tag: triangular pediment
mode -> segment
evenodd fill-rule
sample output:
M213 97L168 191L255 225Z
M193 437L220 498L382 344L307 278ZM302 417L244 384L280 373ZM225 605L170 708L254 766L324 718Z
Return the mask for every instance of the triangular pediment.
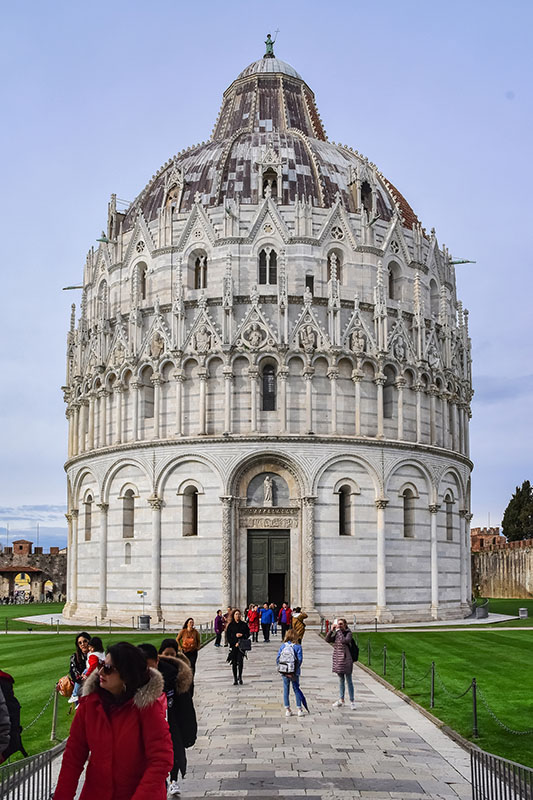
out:
M197 314L187 334L183 348L184 352L194 352L201 356L205 357L213 352L220 352L222 349L222 337L217 328L206 307L202 305L198 310Z
M443 362L440 344L434 327L431 327L425 341L424 347L423 358L429 365L434 370L442 369Z
M139 360L146 359L157 361L166 353L170 352L171 348L171 333L165 319L160 313L156 313L149 329L147 333L144 337L139 352Z
M399 363L406 362L413 364L416 362L416 355L413 344L411 335L402 314L394 323L389 333L387 344L387 349Z
M337 242L342 242L348 245L355 251L358 245L355 235L351 227L349 219L345 209L340 200L338 199L332 208L318 236L319 244L323 244L330 239L333 246Z
M277 344L278 340L278 335L258 304L254 304L248 311L241 323L239 325L235 334L233 343L237 348L255 351L274 348Z
M210 220L204 208L200 202L195 202L187 220L185 227L180 237L177 247L179 251L185 250L189 245L194 244L201 248L209 245L214 246L216 238L216 233Z
M116 324L112 340L109 347L109 352L107 360L107 365L113 367L119 367L127 359L129 352L129 347L128 334L122 320Z
M383 242L381 246L383 250L384 256L388 259L400 258L407 264L411 262L412 257L404 235L400 218L398 215L394 215L391 221Z
M155 243L150 232L148 225L142 212L139 212L135 226L124 256L123 262L128 265L134 257L151 256L155 248Z
M277 206L270 197L266 197L263 201L247 233L247 238L250 243L259 237L263 237L278 234L286 245L289 241L290 233L285 223L279 213Z
M302 349L310 355L314 350L325 351L331 347L331 342L327 333L317 318L311 305L306 304L297 319L290 336L290 345L291 349L298 350Z
M357 355L370 354L375 354L377 350L373 332L365 320L363 316L356 300L352 314L349 321L344 330L341 341L344 348L353 352Z

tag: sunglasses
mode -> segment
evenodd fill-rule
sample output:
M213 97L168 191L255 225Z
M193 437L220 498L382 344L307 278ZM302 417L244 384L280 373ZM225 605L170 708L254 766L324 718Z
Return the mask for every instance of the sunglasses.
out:
M97 668L105 674L110 675L116 672L117 672L117 668L114 666L103 661L100 661Z

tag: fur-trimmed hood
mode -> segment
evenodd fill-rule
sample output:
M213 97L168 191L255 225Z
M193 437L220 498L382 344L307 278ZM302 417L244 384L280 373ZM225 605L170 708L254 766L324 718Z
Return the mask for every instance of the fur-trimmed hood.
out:
M138 689L133 697L133 702L136 707L140 709L146 708L156 702L162 693L164 688L164 682L161 674L157 669L149 668L150 678L146 684ZM99 673L95 670L83 683L80 694L85 697L97 691L99 687Z
M185 655L179 653L176 657L166 656L159 656L160 661L167 663L172 666L177 670L176 687L177 694L182 694L190 690L193 682L193 672L188 659Z

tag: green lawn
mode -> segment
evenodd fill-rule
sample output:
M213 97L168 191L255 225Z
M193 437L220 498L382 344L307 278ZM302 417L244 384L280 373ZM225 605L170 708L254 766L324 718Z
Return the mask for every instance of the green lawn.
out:
M492 613L511 615L518 617L519 608L528 608L528 618L524 619L519 619L498 623L498 627L502 626L509 627L516 627L533 626L533 599L527 599L489 598L489 611ZM482 602L481 599L478 603Z
M359 633L360 661L368 665L368 641L371 647L371 669L383 676L383 646L387 647L387 665L386 680L399 689L401 682L401 652L405 651L407 663L405 693L463 736L473 741L485 750L533 767L533 735L515 735L506 731L495 722L485 704L510 728L520 731L533 729L533 696L531 692L531 655L533 651L533 631L483 630L441 632L434 630L425 632L393 633ZM455 697L465 691L475 676L478 686L478 717L479 739L472 738L472 691L459 700ZM430 710L430 678L428 672L433 660L436 666L435 706Z
M22 706L21 719L23 729L31 723L52 695L57 680L68 672L70 654L74 651L74 638L71 633L56 635L29 634L0 635L0 668L15 677L15 692ZM50 740L52 717L52 702L38 721L23 733L23 744L30 755L49 748L54 744ZM161 633L150 632L137 634L129 633L113 632L111 636L101 635L105 646L123 640L135 643L150 642L157 646L165 636ZM72 705L59 695L58 720L56 736L59 741L67 736L74 712L69 713ZM172 632L165 635L174 637Z

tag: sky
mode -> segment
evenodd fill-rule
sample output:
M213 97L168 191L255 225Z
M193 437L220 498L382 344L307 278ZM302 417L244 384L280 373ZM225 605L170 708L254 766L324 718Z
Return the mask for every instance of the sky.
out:
M446 244L453 256L477 261L457 268L458 295L470 312L475 394L471 432L473 526L497 525L516 486L533 477L532 248L528 238L532 220L532 57L533 4L528 0L475 0L338 2L187 2L91 1L3 3L0 45L2 126L0 211L3 224L3 298L0 326L0 542L24 536L46 546L66 543L64 464L67 432L61 388L65 380L65 347L71 302L79 302L79 292L62 292L62 286L80 283L86 253L105 227L110 194L132 201L162 164L180 150L209 138L226 88L243 68L263 55L266 33L278 30L275 54L292 64L312 88L330 140L348 144L370 158L407 199L426 228L435 227L440 245Z

